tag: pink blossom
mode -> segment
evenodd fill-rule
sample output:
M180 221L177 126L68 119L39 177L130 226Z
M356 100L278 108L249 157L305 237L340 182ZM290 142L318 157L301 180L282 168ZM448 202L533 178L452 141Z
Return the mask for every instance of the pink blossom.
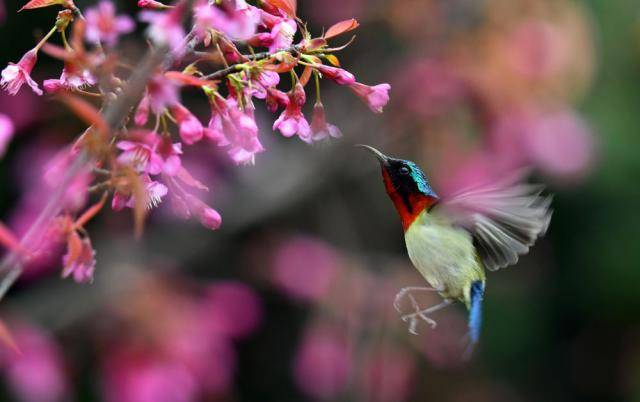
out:
M314 110L311 123L312 139L313 141L317 141L322 140L329 137L334 138L338 138L342 136L342 134L338 127L332 124L327 123L323 104L321 102L317 102L314 106Z
M174 212L180 217L186 219L192 216L198 219L204 227L214 230L219 228L221 224L221 217L219 213L190 192L185 186L195 189L208 191L208 188L192 177L188 171L184 168L180 168L178 174L174 177L167 177L167 183L171 189L171 199Z
M117 45L119 35L129 33L133 31L135 27L135 23L129 16L123 15L116 15L115 6L111 1L105 0L101 0L96 7L88 8L85 14L86 18L86 38L88 42L96 44L102 43L111 46Z
M223 124L223 119L228 118L228 107L225 99L214 98L210 100L211 110L211 116L207 128L205 128L204 133L207 137L215 142L219 145L227 143L223 131L224 131Z
M134 115L134 123L138 126L145 126L148 121L149 114L150 104L149 96L145 93L138 106Z
M273 113L276 112L279 106L286 108L289 103L289 98L287 94L275 88L267 88L266 106L269 111Z
M297 28L295 21L291 19L287 19L280 22L273 26L271 30L272 43L269 47L269 51L273 53L279 50L286 49L292 45Z
M159 174L162 170L162 162L150 145L143 142L126 141L120 141L116 144L117 148L123 151L118 157L117 159L120 164L128 165L140 172L146 172L152 174ZM155 133L151 133L151 135L155 135Z
M97 82L95 78L88 69L83 69L76 66L68 62L63 69L60 79L61 83L66 86L70 88L81 88L87 85L93 85Z
M247 108L242 112L232 98L227 101L228 110L228 114L227 118L223 119L223 128L226 141L219 145L230 145L228 153L234 162L238 164L251 164L255 163L255 154L262 152L264 149L258 138L258 128L253 113Z
M248 45L255 47L269 47L273 43L273 39L270 32L261 32L254 35L246 41Z
M14 132L14 126L12 120L7 116L3 114L0 114L0 157L1 159L4 155L13 136Z
M349 88L366 103L371 110L375 113L382 113L383 107L389 102L389 95L390 85L386 83L375 85L377 86L368 86L357 82L350 85Z
M69 397L69 385L64 373L64 364L62 352L51 336L37 327L22 324L11 326L13 335L20 352L8 351L0 354L0 363L9 387L14 395L24 402L59 402L65 400Z
M237 101L231 97L226 100L218 99L212 102L212 116L207 131L207 136L217 142L219 146L229 146L228 153L232 160L238 164L252 164L255 160L255 154L262 152L264 149L258 138L258 128L249 105L243 110L239 109Z
M26 53L17 64L11 63L1 72L1 77L0 84L10 95L16 95L24 83L27 83L36 95L42 95L42 91L36 82L31 79L30 74L37 60L37 51L34 48Z
M260 21L260 15L254 7L249 7L244 0L236 0L224 2L219 6L204 2L197 6L195 11L196 27L201 35L211 29L220 31L233 40L247 40L253 36Z
M164 136L159 139L155 145L155 151L160 157L162 161L162 172L167 175L171 176L176 175L181 167L181 160L180 156L182 153L182 144L178 143L172 143L171 138L167 136Z
M305 94L302 86L299 82L295 87L293 91L289 96L290 100L285 110L274 123L273 130L277 129L286 137L290 137L297 134L304 142L311 142L311 129L302 112L302 107L306 100Z
M270 5L267 1L261 4L262 8L256 9L260 15L260 24L269 30L270 30L277 24L286 20L286 14L281 10L275 7Z
M182 362L164 359L160 356L141 353L132 348L124 349L120 351L113 351L107 356L104 371L104 393L106 402L197 402L197 383L195 377Z
M246 285L240 282L232 281L225 281L216 283L208 288L203 304L207 319L216 322L216 330L227 336L234 338L243 338L249 335L258 327L262 318L262 307L259 299L254 291Z
M280 81L280 77L278 73L271 71L264 70L259 73L254 77L251 78L250 82L251 84L248 89L248 94L253 97L260 99L266 99L268 90L274 88L278 85Z
M209 229L214 230L218 229L221 225L221 217L219 213L196 197L190 194L186 194L184 199L189 209L190 213L198 219L203 226Z
M294 374L297 385L306 394L312 397L324 400L336 399L347 387L352 368L352 362L346 341L342 335L342 332L330 327L319 327L309 330L303 339L294 362Z
M529 157L536 166L544 172L552 176L563 179L578 179L583 177L593 165L595 149L594 139L588 126L581 117L570 111L561 111L541 116L535 119L531 130L526 131L524 140L527 147Z
M179 131L181 139L187 144L190 145L201 140L204 134L203 127L200 121L186 108L177 102L171 108L172 113L179 125Z
M330 79L341 85L353 85L356 81L355 76L351 73L343 69L335 67L320 64L315 66L320 73L325 77Z
M237 364L237 358L231 340L215 330L222 323L216 322L216 317L210 314L206 306L195 306L194 310L199 310L189 320L194 319L194 321L187 321L185 326L181 328L175 328L171 336L167 337L163 349L174 363L187 368L200 391L212 395L222 395L229 392L233 385L235 371ZM176 313L190 316L193 312L183 310Z
M279 84L280 80L279 74L273 71L264 70L260 72L255 80L261 86L266 89L275 87Z
M80 89L88 85L95 85L96 80L88 69L82 69L70 63L65 63L60 79L57 80L53 79L45 80L43 86L48 93L54 93L63 88L76 89Z
M171 192L170 195L171 195L169 199L171 208L174 214L179 218L185 220L189 219L191 216L191 212L188 205L186 201L182 196L175 194L175 192Z
M181 3L177 6L167 11L153 11L145 10L139 13L139 20L150 24L147 30L147 35L157 44L169 46L174 53L179 53L183 51L184 38L186 34L182 25L182 18L185 4Z
M170 7L160 2L153 0L138 0L138 4L137 2L138 7L156 10L161 10L166 9Z
M157 181L152 180L148 175L144 174L139 177L144 187L146 202L146 208L149 209L156 207L161 203L163 198L167 195L168 189L165 185ZM125 207L134 208L136 200L133 194L127 196L117 191L113 194L112 204L112 208L117 211L121 210Z
M64 89L64 87L62 83L61 83L59 79L48 79L43 81L43 87L45 92L49 94L54 94Z
M310 237L299 236L290 239L276 250L271 269L271 280L283 292L293 298L304 301L318 301L328 296L337 277L340 261L338 255L329 245Z
M176 174L181 165L182 144L178 143L171 143L170 137L160 137L154 132L147 133L140 133L138 136L132 135L137 140L133 141L126 140L120 141L116 144L117 148L123 151L118 157L118 162L132 166L138 171L154 175L164 173L171 176Z
M44 181L48 186L48 190L53 189L58 187L65 174L78 155L78 151L65 148L59 152L44 165ZM92 177L90 173L86 171L81 171L71 182L65 193L62 203L65 209L72 211L78 211L83 208L87 201L88 195L88 187Z
M66 278L72 275L75 282L80 283L89 283L93 281L93 276L96 263L95 254L96 254L88 237L82 239L78 239L75 233L71 235L80 245L79 250L75 250L71 245L72 241L69 242L67 252L63 257L63 267L62 277Z
M179 103L179 91L177 85L161 74L156 74L151 79L147 85L147 92L145 96L149 104L149 108L153 113L158 114L162 113L169 107Z

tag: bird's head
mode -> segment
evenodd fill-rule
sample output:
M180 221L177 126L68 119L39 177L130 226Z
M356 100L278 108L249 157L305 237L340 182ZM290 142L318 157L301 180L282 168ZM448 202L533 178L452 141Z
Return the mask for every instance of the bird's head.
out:
M401 218L405 232L411 224L422 211L431 207L440 199L432 189L427 178L423 172L414 162L406 160L389 157L372 147L367 145L357 145L371 152L379 161L381 168L386 191L393 202Z

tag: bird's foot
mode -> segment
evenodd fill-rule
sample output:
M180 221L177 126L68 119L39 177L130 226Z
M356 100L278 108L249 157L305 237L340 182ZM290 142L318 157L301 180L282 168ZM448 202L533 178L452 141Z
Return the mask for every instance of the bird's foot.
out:
M431 326L432 329L437 326L437 322L427 315L441 309L451 304L453 302L449 300L445 300L441 303L437 305L421 310L412 295L410 295L410 298L414 307L416 310L415 312L401 316L402 320L409 323L408 329L411 334L418 335L417 326L420 320L422 320Z
M410 299L413 307L418 312L419 308L416 301L411 292L416 291L430 291L437 292L438 290L434 288L426 287L422 287L412 286L410 287L404 287L396 294L393 305L397 312L402 313L402 309L401 307L402 301L407 295Z

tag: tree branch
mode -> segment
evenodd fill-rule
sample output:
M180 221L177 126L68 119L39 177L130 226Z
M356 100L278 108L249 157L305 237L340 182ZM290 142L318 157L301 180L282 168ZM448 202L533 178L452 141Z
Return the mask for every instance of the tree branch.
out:
M230 74L232 74L241 70L240 65L244 63L238 63L217 71L208 75L202 78L209 80L222 78ZM253 61L265 59L269 58L273 56L277 53L272 53L268 51L252 54L242 55L243 58ZM297 53L301 50L301 45L294 45L290 47L277 52Z

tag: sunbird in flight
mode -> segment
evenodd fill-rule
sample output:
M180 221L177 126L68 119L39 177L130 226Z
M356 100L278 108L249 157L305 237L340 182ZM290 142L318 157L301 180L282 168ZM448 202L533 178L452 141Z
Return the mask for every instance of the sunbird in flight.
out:
M537 238L544 234L549 224L552 213L550 209L551 197L541 195L542 186L522 183L520 175L491 184L480 185L449 197L440 198L432 189L423 171L413 162L386 156L376 149L367 145L359 145L374 154L380 163L385 188L401 218L407 251L413 264L432 287L407 287L400 290L395 299L394 305L399 312L401 302L405 296L409 296L415 312L401 316L403 320L409 322L409 331L415 334L418 320L422 319L434 328L436 323L428 315L457 301L464 303L469 312L468 320L470 347L478 342L482 319L482 301L485 289L485 270L494 271L516 263L520 255L526 254ZM413 291L434 291L439 293L443 299L442 303L421 310L412 294Z

